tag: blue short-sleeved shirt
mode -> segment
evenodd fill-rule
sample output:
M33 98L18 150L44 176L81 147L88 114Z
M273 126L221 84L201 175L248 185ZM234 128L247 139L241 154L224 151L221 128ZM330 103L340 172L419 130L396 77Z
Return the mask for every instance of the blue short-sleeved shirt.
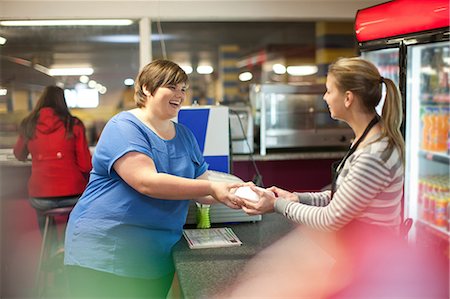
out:
M80 266L128 277L155 278L168 274L173 268L171 253L173 245L181 238L183 226L186 220L189 200L166 200L153 198L139 193L120 178L113 168L113 164L128 152L140 152L152 158L159 173L165 173L187 178L196 178L205 172L208 166L203 157L193 134L185 126L175 123L176 135L172 140L163 140L129 112L121 112L109 121L102 132L93 157L93 165L88 186L71 213L66 232L65 249L65 264Z

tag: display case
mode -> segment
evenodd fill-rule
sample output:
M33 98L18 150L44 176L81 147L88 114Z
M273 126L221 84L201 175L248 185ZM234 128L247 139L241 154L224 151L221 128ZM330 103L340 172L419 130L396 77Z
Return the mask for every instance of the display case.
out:
M450 59L449 24L449 4L448 0L416 1L397 0L384 3L363 9L358 11L355 20L355 32L362 56L375 64L383 76L391 79L398 84L406 108L404 124L405 144L405 184L403 214L404 218L412 218L415 224L409 234L409 240L427 244L431 238L449 248L450 231L449 166L449 107L450 103L449 86ZM420 14L421 18L416 17Z
M405 189L405 194L409 200L409 215L416 219L421 227L425 228L446 240L450 240L450 180L449 176L450 158L449 119L450 99L449 91L450 53L450 44L447 40L443 42L410 46L408 52L410 58L407 64L408 82L406 93L408 105L407 110L407 154L406 159L408 172Z
M250 100L254 108L255 118L254 117L255 125L259 130L259 149L261 155L266 155L268 150L301 148L308 147L339 147L348 148L354 135L349 126L343 122L331 119L327 105L323 98L325 91L325 84L319 84L313 85L309 84L303 85L281 84L257 84L250 87Z

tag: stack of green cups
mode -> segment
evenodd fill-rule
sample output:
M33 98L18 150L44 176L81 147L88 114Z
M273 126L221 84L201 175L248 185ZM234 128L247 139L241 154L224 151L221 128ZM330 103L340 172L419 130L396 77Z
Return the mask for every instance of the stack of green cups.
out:
M211 227L210 216L210 205L197 203L196 217L197 227L197 228L202 229L206 229Z

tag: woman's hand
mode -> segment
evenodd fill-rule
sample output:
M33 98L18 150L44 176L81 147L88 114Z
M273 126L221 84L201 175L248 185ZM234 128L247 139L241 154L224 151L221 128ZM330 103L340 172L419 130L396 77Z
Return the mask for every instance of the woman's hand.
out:
M242 207L238 204L239 200L238 197L234 195L235 190L239 187L245 185L242 183L231 183L215 182L211 182L211 187L212 191L211 194L216 200L229 207L233 209L239 209Z
M240 205L245 212L250 215L258 215L273 212L274 210L274 206L276 198L275 194L270 188L265 190L260 189L255 186L249 186L259 197L259 201L255 202L238 197L238 201L237 204Z
M284 190L275 186L273 186L267 189L268 190L274 193L276 197L281 197L288 200L292 201L297 202L299 201L298 196L294 193Z

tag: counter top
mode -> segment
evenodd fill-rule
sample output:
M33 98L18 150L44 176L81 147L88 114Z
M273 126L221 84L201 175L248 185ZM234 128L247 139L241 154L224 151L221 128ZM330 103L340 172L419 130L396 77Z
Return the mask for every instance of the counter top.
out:
M269 153L266 155L262 156L258 154L253 154L253 159L256 161L267 161L290 160L315 159L339 159L345 156L346 151L338 150L340 151L307 151L297 152L275 153ZM240 154L238 155L233 155L232 158L233 161L248 161L252 158L247 154Z
M175 245L173 255L176 269L183 298L190 299L208 298L208 295L214 294L222 290L224 286L229 285L245 266L249 259L293 229L295 225L280 214L273 213L264 215L262 221L254 223L222 224L213 224L214 227L226 226L231 228L243 243L241 246L233 247L202 249L189 249L188 245L184 237Z
M321 159L340 159L345 155L346 151L312 151L310 152L297 152L275 153L270 153L264 156L257 154L252 155L255 161L279 161L286 160ZM25 162L17 161L12 153L12 149L0 150L0 165L9 166L31 166L31 159ZM246 154L240 154L238 155L233 155L231 160L236 162L243 161L247 161L251 160L250 155ZM94 149L91 149L92 154Z

